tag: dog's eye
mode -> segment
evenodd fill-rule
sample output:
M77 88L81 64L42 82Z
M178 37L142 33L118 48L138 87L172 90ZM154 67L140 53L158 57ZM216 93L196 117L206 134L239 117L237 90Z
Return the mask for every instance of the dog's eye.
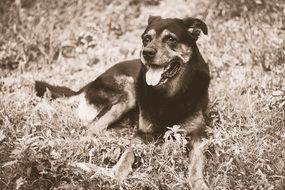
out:
M167 41L171 42L172 43L176 43L177 41L175 38L169 35L168 37L167 35Z
M151 36L148 36L148 35L144 37L143 40L143 44L147 44L148 43L152 40Z

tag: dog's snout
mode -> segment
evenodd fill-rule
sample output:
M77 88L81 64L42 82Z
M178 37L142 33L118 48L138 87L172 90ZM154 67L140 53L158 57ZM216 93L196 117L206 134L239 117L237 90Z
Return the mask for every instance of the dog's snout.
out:
M143 56L145 59L149 59L154 58L157 52L157 50L153 48L144 48L144 50L142 52Z

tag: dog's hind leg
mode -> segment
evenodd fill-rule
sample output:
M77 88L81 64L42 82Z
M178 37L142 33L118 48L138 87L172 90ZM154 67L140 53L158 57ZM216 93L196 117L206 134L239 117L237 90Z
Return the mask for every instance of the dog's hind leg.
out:
M80 120L85 123L87 124L93 121L94 118L98 115L99 111L99 107L94 104L90 104L88 100L86 99L85 94L84 92L78 96L79 103L77 111L77 114Z
M121 76L116 78L117 83L121 86L120 91L121 92L116 94L116 100L111 102L108 104L103 106L103 107L93 121L92 125L88 130L87 135L91 135L96 134L103 130L107 129L108 126L119 120L122 116L128 112L136 106L136 98L135 91L134 82L133 78L125 76Z
M111 106L107 106L102 109L102 110L94 120L91 127L88 130L88 135L92 135L97 134L101 131L107 129L108 125L109 126L120 119L123 115L129 111L134 108L135 104L131 105L124 101L121 101ZM102 115L101 116L101 117L98 116Z

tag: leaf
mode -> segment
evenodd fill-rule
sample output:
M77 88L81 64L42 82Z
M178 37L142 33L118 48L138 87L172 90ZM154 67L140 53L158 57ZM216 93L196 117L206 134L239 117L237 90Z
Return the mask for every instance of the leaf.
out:
M60 159L61 157L60 153L58 152L54 149L53 148L50 154L53 159Z
M52 133L51 129L48 128L46 132L46 136L48 137L52 137Z
M19 161L15 160L11 160L13 161L9 161L5 163L2 167L3 167L11 166L17 163Z
M165 127L168 129L172 131L173 128L171 127Z
M76 165L75 166L89 173L90 172L92 171L99 172L97 171L103 169L98 166L94 164L86 163L82 162L78 162L74 164Z
M173 135L175 137L176 141L180 142L181 140L181 134L177 133Z
M173 133L173 132L169 130L170 131L166 131L165 134L165 136L168 137L172 135Z
M112 174L112 169L110 168L106 168L98 166L97 165L83 162L79 162L75 163L72 163L71 166L74 166L79 168L83 170L88 173L95 172L95 174L94 174L89 178L92 179L99 175L103 175L108 176L112 178L114 177L113 172Z
M0 132L0 142L2 142L6 137L2 129Z
M186 132L186 130L184 129L179 129L182 127L179 125L174 125L172 131L175 133L182 132Z
M77 41L75 40L66 40L62 42L61 47L74 47L74 49L77 45Z
M283 159L279 157L273 160L273 166L275 170L279 173L283 173L281 172L284 171L285 167L285 163Z
M91 163L93 155L94 157L96 153L96 149L95 148L91 148L89 152L89 163Z
M179 125L173 125L172 130L174 131L172 132L177 132L181 126Z
M113 177L119 181L120 181L127 177L127 176L132 170L132 164L133 164L135 159L134 154L134 153L131 147L129 147L122 155L120 159L117 163L112 169Z
M120 156L121 152L121 148L118 146L114 151L113 155L113 159L116 160L118 160Z
M91 157L96 155L97 152L95 148L91 148L89 152L89 156Z
M21 177L17 179L16 182L16 190L21 189L21 187L25 184L26 180Z
M173 133L170 129L169 131L166 131L164 135L164 137L165 141L170 139L172 137Z
M280 96L284 93L280 90L275 90L277 91L273 91L272 94L274 96Z

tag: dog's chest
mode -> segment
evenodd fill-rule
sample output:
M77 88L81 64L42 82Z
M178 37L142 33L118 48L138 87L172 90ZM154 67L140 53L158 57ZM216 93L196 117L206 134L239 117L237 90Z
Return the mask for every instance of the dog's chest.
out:
M147 119L151 121L151 122L161 126L169 126L177 124L184 120L190 115L193 110L194 106L195 106L191 100L191 97L187 97L187 95L179 97L179 98L172 99L168 97L163 96L163 94L153 92L153 91L145 89L142 93L140 93L138 98L138 102L140 109L140 111L144 112Z

